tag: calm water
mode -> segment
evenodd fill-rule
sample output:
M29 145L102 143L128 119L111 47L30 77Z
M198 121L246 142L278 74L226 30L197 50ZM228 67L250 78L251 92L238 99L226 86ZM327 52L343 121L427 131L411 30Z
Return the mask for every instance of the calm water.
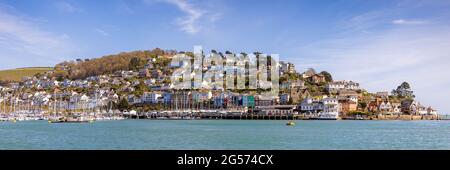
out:
M297 125L291 127L285 126L286 121L202 120L185 121L167 120L125 120L121 121L110 121L96 122L92 124L49 124L45 121L17 122L19 123L0 122L0 149L289 149L418 149L450 149L450 121L297 121Z

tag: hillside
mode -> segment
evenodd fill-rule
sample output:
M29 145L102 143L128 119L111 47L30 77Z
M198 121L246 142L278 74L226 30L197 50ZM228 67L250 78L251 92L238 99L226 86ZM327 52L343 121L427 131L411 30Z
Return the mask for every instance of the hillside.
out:
M60 63L55 66L55 72L54 76L62 79L66 78L73 79L83 79L87 77L105 74L110 74L120 70L134 70L137 68L133 66L141 66L145 65L146 61L151 58L173 56L177 51L165 51L157 48L152 50L140 51L124 52L117 54L104 56L99 58L87 59L78 59L75 61L67 61ZM154 63L157 65L163 63ZM132 58L134 60L132 63Z
M30 67L28 68L22 68L7 70L0 70L0 81L19 81L24 77L28 76L32 76L38 73L43 73L49 71L51 71L55 68L51 67Z

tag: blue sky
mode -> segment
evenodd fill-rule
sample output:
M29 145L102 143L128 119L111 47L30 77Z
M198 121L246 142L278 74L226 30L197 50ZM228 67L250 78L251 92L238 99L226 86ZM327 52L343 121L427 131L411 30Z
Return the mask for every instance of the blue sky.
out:
M450 94L450 80L448 75L450 62L450 0L378 0L374 1L358 0L313 0L307 1L243 0L187 0L36 0L19 1L13 0L0 0L0 69L34 66L52 66L61 61L79 58L92 58L126 51L152 49L157 47L165 49L192 50L194 45L202 45L206 50L215 49L222 51L247 52L259 51L265 53L280 54L280 59L295 63L299 72L311 67L332 72L336 79L357 81L370 91L391 90L404 81L410 82L422 104L435 106L439 111L449 113L450 107L448 103Z

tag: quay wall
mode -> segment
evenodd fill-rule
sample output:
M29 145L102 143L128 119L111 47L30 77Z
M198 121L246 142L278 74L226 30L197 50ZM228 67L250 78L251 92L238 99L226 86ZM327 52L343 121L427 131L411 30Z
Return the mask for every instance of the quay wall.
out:
M218 116L210 115L199 115L195 117L198 119L215 119L236 120L314 120L316 118L303 115L260 115L252 114L254 115L248 114L250 115L216 115ZM350 117L342 117L341 120L439 120L439 116L433 115L379 115L370 116L358 119ZM158 119L157 116L131 116L127 118L134 119Z
M371 120L439 120L439 117L435 115L378 115L370 117Z

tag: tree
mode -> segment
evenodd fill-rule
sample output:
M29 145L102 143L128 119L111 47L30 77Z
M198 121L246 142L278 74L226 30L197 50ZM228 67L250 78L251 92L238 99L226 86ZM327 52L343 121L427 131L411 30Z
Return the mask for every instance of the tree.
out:
M131 59L129 63L129 69L132 70L136 70L134 71L138 70L139 67L141 62L140 58L134 57L132 58Z
M119 102L117 106L119 110L125 110L129 109L130 106L127 99L126 98L122 98Z
M363 109L363 110L367 107L367 103L363 101L361 101L358 103L358 107Z
M68 76L68 72L64 70L55 70L54 74L52 75L57 78L58 81L62 81Z
M411 87L409 83L405 82L402 83L402 84L392 91L392 94L401 98L414 98L415 96L413 94L413 90L412 92Z
M141 80L139 84L135 87L135 90L133 94L139 96L144 95L142 94L148 90L148 88L145 83Z
M324 76L327 83L328 82L332 82L333 80L332 76L329 72L325 71L322 71L320 74Z

